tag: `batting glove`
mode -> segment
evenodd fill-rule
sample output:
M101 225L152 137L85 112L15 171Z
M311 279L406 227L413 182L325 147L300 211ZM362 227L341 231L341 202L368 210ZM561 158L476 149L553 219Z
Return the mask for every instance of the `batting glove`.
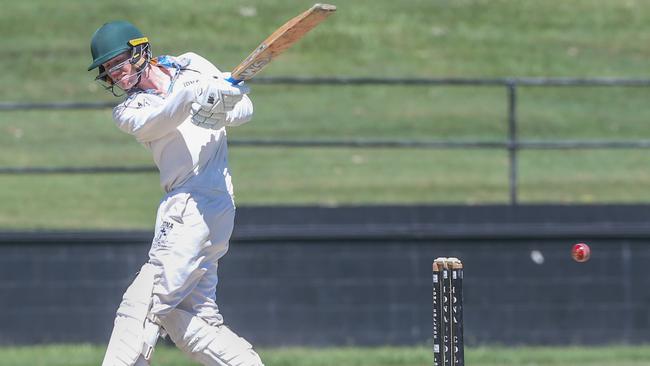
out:
M215 129L221 129L226 123L227 113L233 110L238 102L242 99L244 95L250 92L250 88L245 85L239 85L233 86L223 78L215 77L202 80L197 86L195 90L195 99L191 106L192 122L196 125L204 128Z

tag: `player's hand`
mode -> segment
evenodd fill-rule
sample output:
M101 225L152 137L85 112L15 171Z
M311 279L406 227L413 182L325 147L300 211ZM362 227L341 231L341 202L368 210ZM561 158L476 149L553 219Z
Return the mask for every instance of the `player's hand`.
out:
M227 113L222 111L218 111L212 112L208 110L203 106L195 102L191 104L191 121L194 125L205 128L210 129L218 130L225 126L227 118Z
M250 90L249 86L241 85L234 86L224 79L229 76L227 74L222 76L203 79L196 87L195 92L195 99L191 106L191 116L192 123L200 127L217 130L225 126L228 112L233 110L236 105Z
M250 92L250 88L245 85L233 85L224 79L230 75L227 74L204 78L198 84L195 89L195 103L199 104L205 112L215 113L226 112L233 110L236 104L242 99L244 95Z

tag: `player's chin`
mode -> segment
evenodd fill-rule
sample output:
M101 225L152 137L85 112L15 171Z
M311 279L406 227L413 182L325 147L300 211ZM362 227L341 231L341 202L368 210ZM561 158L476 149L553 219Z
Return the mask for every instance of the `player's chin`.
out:
M127 91L134 87L137 82L137 78L133 76L127 76L123 78L122 78L115 83L119 88L125 91Z
M117 83L120 88L125 91L127 91L131 89L135 86L135 81L121 81Z

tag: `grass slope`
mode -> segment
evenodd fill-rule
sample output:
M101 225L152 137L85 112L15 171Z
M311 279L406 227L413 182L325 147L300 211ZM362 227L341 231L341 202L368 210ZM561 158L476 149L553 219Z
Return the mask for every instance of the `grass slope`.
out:
M650 50L650 3L642 1L594 0L561 1L449 0L426 1L352 0L336 4L340 11L265 70L263 75L479 77L529 76L602 77L646 77ZM186 1L183 5L149 0L122 1L118 4L67 0L57 1L36 0L4 4L0 17L3 51L0 62L5 71L0 101L81 101L114 100L92 81L94 74L84 71L91 60L88 50L90 36L103 21L126 18L136 23L151 38L155 54L201 53L227 71L277 26L313 2L304 0ZM507 202L507 160L505 151L460 150L294 149L232 147L230 157L240 204L458 203L469 204ZM507 134L506 90L499 87L278 86L256 85L252 96L257 111L253 123L229 131L230 138L317 139L390 139L503 141ZM0 176L4 209L0 211L0 228L48 227L121 228L148 227L160 192L153 173L128 176ZM96 111L64 111L0 112L0 166L27 166L150 165L152 159L142 147L114 127L108 110ZM520 88L518 92L519 137L530 140L559 139L650 139L648 88ZM649 202L645 187L650 179L645 151L586 151L523 151L520 157L521 198L523 202Z

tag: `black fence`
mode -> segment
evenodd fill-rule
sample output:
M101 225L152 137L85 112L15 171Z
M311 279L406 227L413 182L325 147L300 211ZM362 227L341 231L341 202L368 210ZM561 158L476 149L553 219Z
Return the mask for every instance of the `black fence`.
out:
M432 297L431 262L438 256L459 256L465 265L464 302L465 339L468 346L499 344L514 345L621 344L650 343L650 206L460 206L428 207L385 206L334 208L300 207L240 207L230 252L220 261L220 280L216 295L225 320L232 328L258 346L313 345L409 345L430 343L432 333ZM0 232L0 344L24 344L54 342L107 342L114 315L122 294L146 259L152 234L148 232ZM570 257L571 245L580 240L590 244L593 258L587 263L574 263Z
M521 87L650 87L650 79L594 78L496 78L492 79L450 78L385 78L309 77L260 77L251 81L256 84L327 85L346 85L350 86L377 85L434 86L504 87L507 91L507 131L507 135L502 141L454 140L437 140L425 141L403 140L282 140L265 139L230 140L229 144L235 146L300 147L403 148L452 149L504 149L508 151L509 167L509 202L513 205L518 204L518 151L527 149L650 149L650 140L571 140L539 141L523 140L518 137L517 100L517 91ZM155 167L147 166L123 167L0 167L0 174L49 174L56 173L79 174L108 173L136 173L156 171ZM37 110L98 109L111 108L116 104L112 102L82 103L70 102L35 103L6 103L0 103L0 111Z

